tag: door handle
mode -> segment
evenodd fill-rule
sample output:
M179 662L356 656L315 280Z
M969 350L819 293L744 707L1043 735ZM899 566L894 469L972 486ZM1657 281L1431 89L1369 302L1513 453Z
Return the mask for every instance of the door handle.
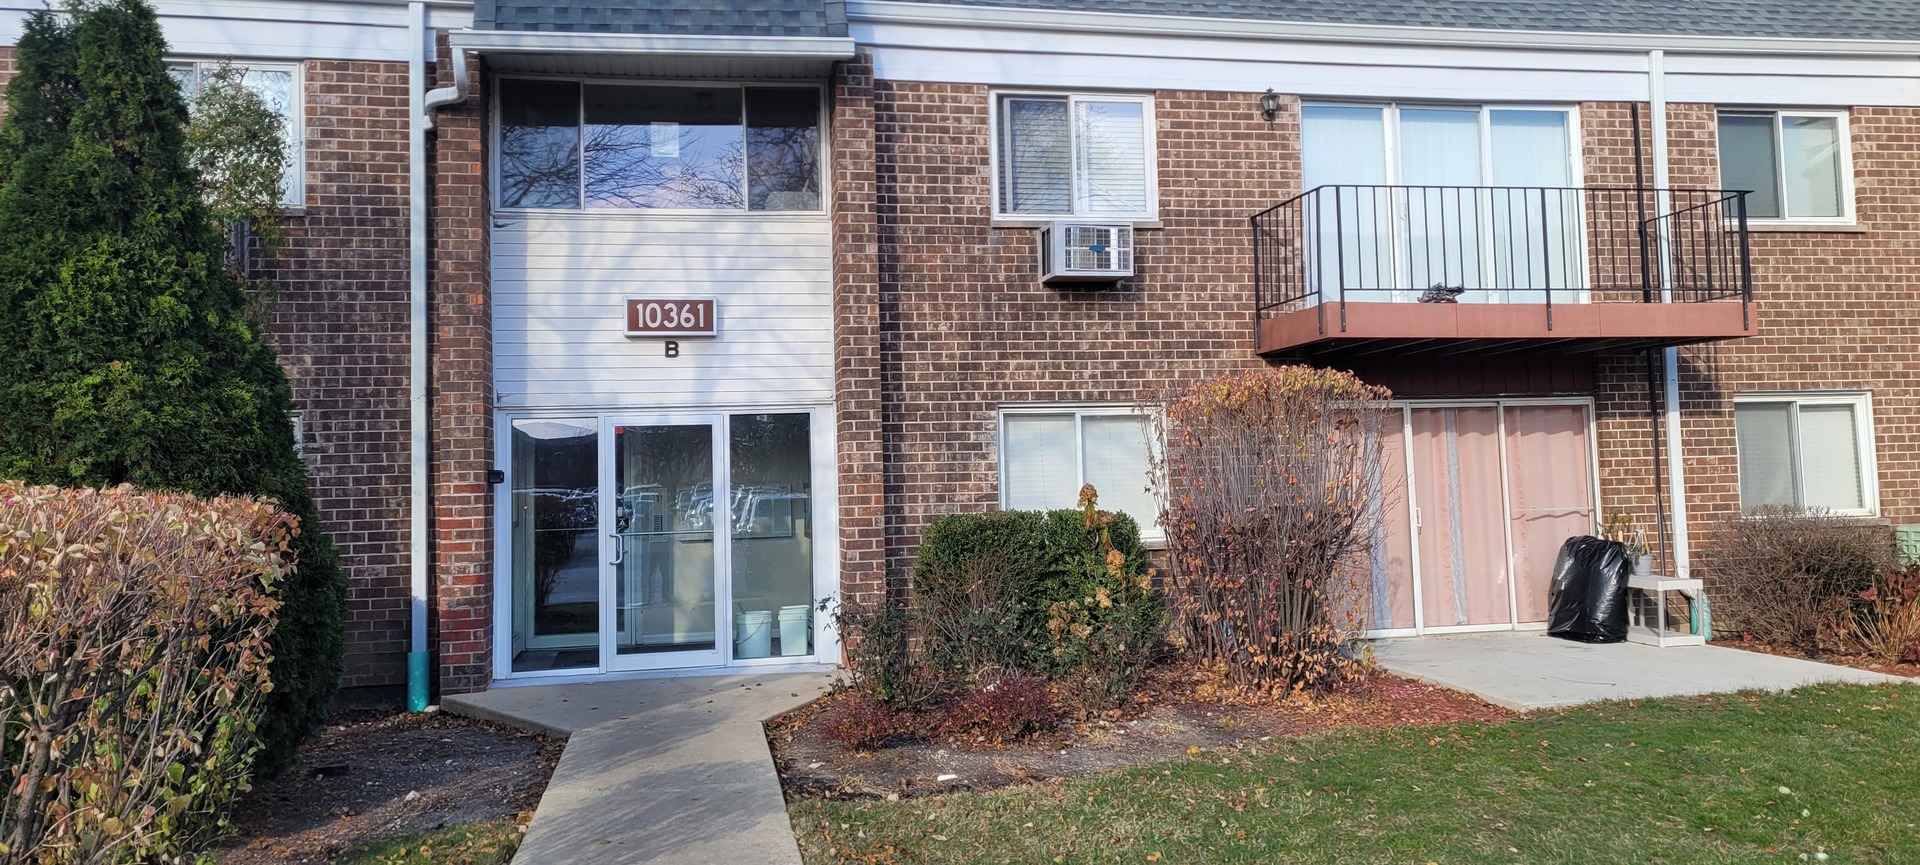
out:
M615 554L613 559L608 564L617 566L623 563L624 557L624 545L620 533L610 533L609 536L614 542Z

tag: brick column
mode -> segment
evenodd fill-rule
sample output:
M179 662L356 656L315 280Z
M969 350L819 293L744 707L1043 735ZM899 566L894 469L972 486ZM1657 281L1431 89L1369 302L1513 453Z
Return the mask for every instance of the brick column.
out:
M886 559L882 468L879 291L875 179L875 136L871 52L863 49L857 59L839 64L835 71L831 111L832 178L832 219L834 251L834 360L839 471L840 577L843 598L871 602L884 596Z
M480 89L481 73L474 62L473 87L466 103L440 110L430 146L430 354L432 391L433 603L441 694L462 693L484 688L492 674L492 490L485 477L493 465L492 416L492 356L489 277L488 194L483 154L485 96ZM450 64L437 64L437 86L450 85ZM445 34L438 37L439 56L449 56Z

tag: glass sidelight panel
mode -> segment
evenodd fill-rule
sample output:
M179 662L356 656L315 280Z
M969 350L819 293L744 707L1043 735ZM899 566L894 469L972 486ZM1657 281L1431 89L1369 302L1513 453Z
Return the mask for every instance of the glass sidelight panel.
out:
M620 654L713 650L716 645L715 543L719 532L715 523L713 429L705 424L635 425L614 427L614 534L620 545L614 556L616 651Z
M599 466L597 422L588 420L538 420L514 420L511 432L512 489L511 496L512 602L513 606L512 665L514 672L590 667L598 665L600 539L598 525Z
M733 655L737 658L808 655L812 653L813 551L811 480L810 416L805 413L733 415L730 419L730 483Z

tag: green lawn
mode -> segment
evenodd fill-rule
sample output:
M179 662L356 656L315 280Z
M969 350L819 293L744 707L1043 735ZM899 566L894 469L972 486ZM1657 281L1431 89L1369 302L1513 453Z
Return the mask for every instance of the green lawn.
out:
M389 838L356 846L335 861L335 865L508 865L523 836L514 817L493 820L449 826L433 831Z
M1612 704L1538 715L1511 722L1351 732L1262 744L1256 753L1215 753L1057 785L899 801L796 802L790 810L808 862L986 863L990 862L1327 863L1706 863L1822 861L1841 863L1920 862L1920 687L1821 686L1793 692Z

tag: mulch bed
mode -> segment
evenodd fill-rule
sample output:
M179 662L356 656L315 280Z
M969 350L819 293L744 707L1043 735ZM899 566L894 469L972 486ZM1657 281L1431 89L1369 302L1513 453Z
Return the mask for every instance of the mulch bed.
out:
M1883 665L1872 659L1860 656L1825 654L1811 657L1800 651L1766 644L1754 639L1715 639L1711 645L1785 657L1791 657L1851 667L1868 671L1910 678L1920 678L1920 664L1908 663L1892 665Z
M1319 698L1254 699L1222 696L1211 676L1187 664L1156 666L1127 708L1073 724L1031 741L1007 745L951 740L902 744L870 751L851 751L821 736L817 724L821 711L843 695L831 695L768 723L769 738L788 796L896 798L962 790L981 790L1102 773L1243 743L1316 734L1344 728L1397 727L1469 721L1501 722L1515 714L1466 694L1379 672L1352 689Z
M297 765L279 778L257 780L233 811L236 834L209 853L222 865L291 865L328 862L370 840L483 820L531 815L558 760L562 741L442 713L352 712L335 716L321 734L301 749Z

